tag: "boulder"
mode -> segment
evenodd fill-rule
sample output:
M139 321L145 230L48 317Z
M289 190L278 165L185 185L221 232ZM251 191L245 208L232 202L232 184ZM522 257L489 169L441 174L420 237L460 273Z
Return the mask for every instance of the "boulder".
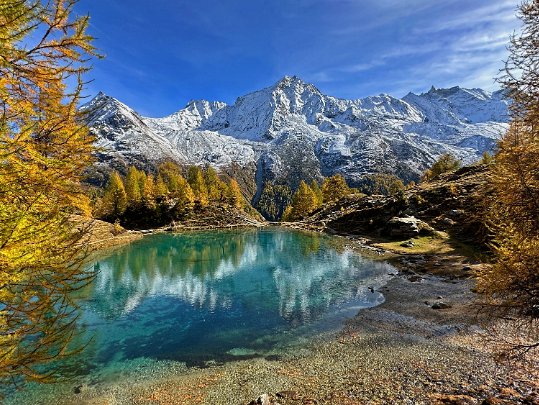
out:
M389 236L397 238L409 238L421 235L428 235L433 233L434 229L424 222L418 219L413 216L407 216L403 217L393 217L388 221L386 226Z

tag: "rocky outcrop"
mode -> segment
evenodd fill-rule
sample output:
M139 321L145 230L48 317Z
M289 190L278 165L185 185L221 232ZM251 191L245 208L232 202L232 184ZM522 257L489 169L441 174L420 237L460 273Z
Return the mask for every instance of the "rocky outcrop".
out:
M346 197L314 213L303 222L306 227L341 234L368 236L379 236L403 240L415 236L433 234L436 230L458 235L461 240L481 241L485 233L481 218L482 202L485 198L488 167L477 165L463 168L457 171L443 176L436 181L418 185L400 195L387 197L383 196L371 196L367 197L356 195Z

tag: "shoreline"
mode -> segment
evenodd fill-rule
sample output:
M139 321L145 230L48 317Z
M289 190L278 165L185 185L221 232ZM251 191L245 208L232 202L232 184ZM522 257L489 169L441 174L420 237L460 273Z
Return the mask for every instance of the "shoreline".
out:
M400 270L381 290L386 300L379 306L362 310L329 337L314 338L297 352L291 351L281 357L240 360L220 365L216 364L201 368L186 368L180 364L162 364L163 369L144 378L133 375L109 384L79 387L63 395L66 404L122 403L129 404L247 404L266 393L271 403L288 404L374 404L391 403L446 404L539 404L539 368L525 369L495 362L494 354L485 343L488 337L482 326L483 318L479 315L469 269L478 264L468 265L462 256L450 255L448 260L442 260L436 255L394 252L370 244L364 239L341 235L338 239L342 246L363 253L365 248L380 260L388 260ZM337 236L324 231L283 225L288 228ZM211 227L184 230L232 229Z

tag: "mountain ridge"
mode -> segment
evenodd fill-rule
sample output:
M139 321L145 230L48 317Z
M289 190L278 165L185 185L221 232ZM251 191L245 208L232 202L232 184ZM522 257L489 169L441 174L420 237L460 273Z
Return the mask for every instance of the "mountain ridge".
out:
M273 85L237 98L234 104L203 100L192 100L181 110L162 118L144 117L116 99L101 93L83 107L82 111L88 111L88 123L97 140L99 165L121 168L129 164L150 168L167 159L180 164L212 165L219 169L232 166L256 168L256 178L259 191L265 181L276 181L296 187L300 180L317 180L336 173L342 173L352 185L358 184L367 173L380 172L395 174L405 181L417 180L423 171L443 153L451 153L466 163L477 160L484 151L492 151L498 138L508 129L508 101L504 99L502 91L489 92L479 89L467 89L457 86L447 89L434 88L423 94L410 93L401 99L385 94L350 100L325 95L315 86L295 76L286 76Z

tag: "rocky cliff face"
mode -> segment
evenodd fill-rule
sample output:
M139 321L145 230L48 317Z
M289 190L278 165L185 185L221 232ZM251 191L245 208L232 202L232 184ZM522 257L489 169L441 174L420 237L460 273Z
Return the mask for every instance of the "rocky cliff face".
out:
M501 92L489 93L479 89L465 89L457 87L449 89L431 89L428 93L417 95L411 93L401 99L383 95L354 100L344 100L324 95L314 86L296 77L285 77L274 85L238 98L233 105L202 100L190 102L184 109L164 118L145 118L117 100L101 93L82 109L89 112L88 121L98 140L100 167L121 167L130 164L148 168L164 160L171 160L181 164L211 165L224 171L233 166L255 171L258 191L265 180L285 182L295 187L301 179L312 180L342 172L351 185L360 184L363 175L375 172L393 173L406 181L414 180L443 153L451 153L466 163L474 161L486 150L492 150L496 141L508 127L508 105Z

